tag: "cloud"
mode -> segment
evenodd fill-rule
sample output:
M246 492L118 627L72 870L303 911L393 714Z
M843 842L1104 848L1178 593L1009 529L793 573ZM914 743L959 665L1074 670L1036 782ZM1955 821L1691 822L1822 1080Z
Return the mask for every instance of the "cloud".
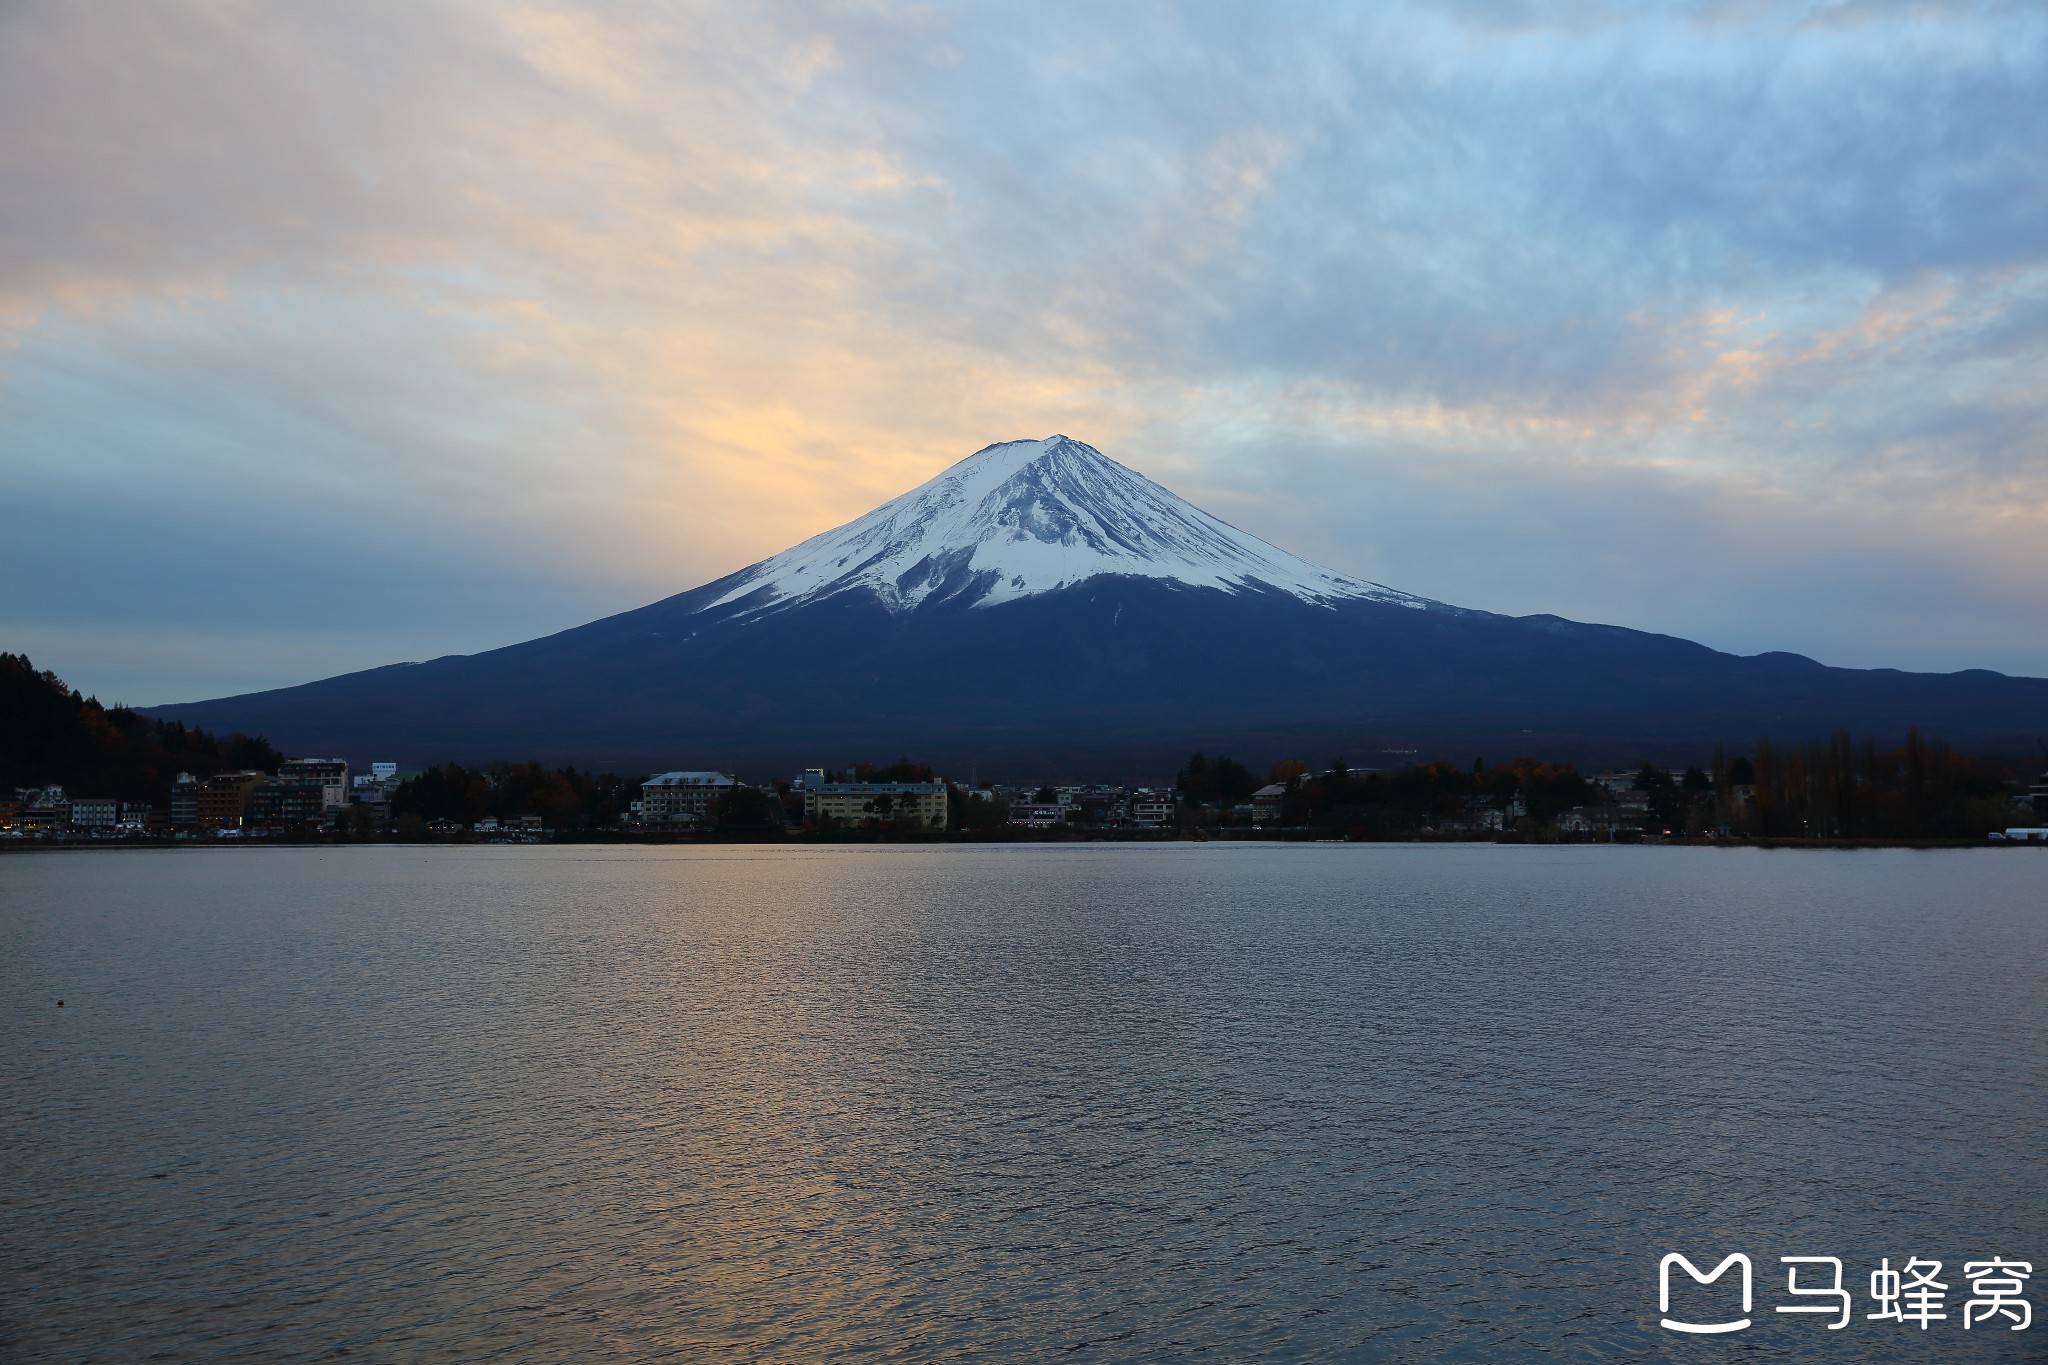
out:
M1802 647L1839 661L2047 668L2048 612L2028 596L2048 501L2048 15L2023 5L1473 3L1453 7L695 6L685 15L603 4L266 6L225 0L132 7L30 2L0 13L0 381L1 567L21 577L52 534L82 551L68 589L12 628L126 631L136 564L125 507L158 512L157 545L210 587L193 628L254 635L291 620L278 581L320 598L340 570L370 606L330 614L366 664L435 636L472 649L692 586L856 514L991 440L1066 430L1333 565L1483 608L1559 610L1690 632L1724 647ZM310 565L253 580L237 547L290 523ZM223 671L237 683L295 681L308 657ZM183 654L159 699L208 691ZM165 651L162 634L134 638L138 662Z

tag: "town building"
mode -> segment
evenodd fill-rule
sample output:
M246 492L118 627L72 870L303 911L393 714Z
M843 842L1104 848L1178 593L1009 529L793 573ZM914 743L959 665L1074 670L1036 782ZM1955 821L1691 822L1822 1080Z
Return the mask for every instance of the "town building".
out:
M323 822L327 812L328 787L324 783L277 779L261 780L250 789L245 810L245 824L275 828L303 826Z
M12 813L9 822L10 827L23 834L47 833L62 829L69 823L69 801L60 785L45 787L25 787L13 789Z
M250 798L256 787L264 782L266 775L258 771L244 770L218 774L198 784L195 802L196 827L203 830L241 829L247 815Z
M641 784L642 797L639 806L639 819L644 825L693 825L701 821L711 800L737 786L736 778L728 774L712 771L671 771L654 776Z
M121 804L118 800L97 798L73 798L70 803L69 822L73 827L91 831L111 833L121 820Z
M1029 803L1015 803L1010 806L1007 823L1014 826L1037 827L1049 827L1062 826L1067 823L1068 808L1059 804Z
M395 762L372 762L369 773L352 775L349 784L349 801L354 804L387 806L398 785L397 766Z
M348 764L342 759L302 758L287 759L280 765L276 777L279 783L310 784L321 786L323 809L329 811L339 810L348 803L350 792L350 776Z
M1139 828L1155 828L1175 824L1176 803L1170 795L1142 792L1133 797L1128 804L1129 820Z
M1564 833L1596 836L1612 840L1621 834L1639 835L1647 818L1643 810L1618 807L1575 807L1558 817L1557 828Z
M201 785L192 773L180 771L171 789L169 801L170 821L173 829L194 830L198 824L198 795Z
M1084 787L1060 789L1060 803L1069 809L1069 822L1102 827L1114 827L1124 822L1127 814L1127 806L1123 789L1116 786L1097 784Z
M944 829L948 816L947 791L944 782L828 782L822 769L806 769L802 788L805 821L830 820L855 824L871 821L913 823L929 828Z
M1287 792L1286 784L1274 783L1262 787L1252 794L1251 817L1257 823L1277 823L1281 817L1282 808Z
M1506 826L1503 810L1495 807L1491 798L1479 796L1464 799L1460 816L1439 821L1435 827L1441 832L1452 833L1502 832Z
M70 824L72 803L60 784L40 787L16 788L14 792L15 799L14 828L24 833L51 833L63 830Z

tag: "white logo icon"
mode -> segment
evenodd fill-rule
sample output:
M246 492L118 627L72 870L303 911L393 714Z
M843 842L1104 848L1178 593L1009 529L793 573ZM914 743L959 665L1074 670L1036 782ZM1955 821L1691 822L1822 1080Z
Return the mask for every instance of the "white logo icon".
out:
M1745 1254L1735 1253L1726 1257L1709 1273L1703 1273L1680 1253L1668 1253L1661 1259L1659 1270L1660 1294L1660 1313L1664 1314L1661 1325L1668 1330L1696 1334L1718 1334L1743 1330L1751 1325L1748 1315L1752 1306L1752 1264ZM1682 1267L1695 1283L1712 1284L1733 1266L1739 1265L1741 1273L1742 1318L1734 1321L1706 1324L1681 1322L1670 1318L1671 1269L1674 1265Z

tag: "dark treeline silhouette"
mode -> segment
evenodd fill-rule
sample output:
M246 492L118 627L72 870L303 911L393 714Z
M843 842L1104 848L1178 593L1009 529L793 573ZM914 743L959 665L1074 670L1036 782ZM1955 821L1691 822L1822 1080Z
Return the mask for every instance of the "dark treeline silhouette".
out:
M1291 759L1272 765L1267 781L1285 786L1276 823L1363 839L1407 838L1433 830L1475 829L1485 812L1498 811L1501 832L1551 836L1567 812L1633 804L1644 813L1643 830L1677 836L1732 836L1769 839L1976 839L2033 816L2014 805L2018 766L1958 753L1912 728L1898 748L1880 749L1873 738L1854 740L1846 730L1804 745L1758 740L1753 756L1717 748L1709 765L1675 772L1647 762L1635 770L1627 795L1606 791L1573 767L1521 756L1504 765L1429 762L1389 771L1349 769L1341 758L1320 774ZM1252 795L1250 772L1242 763L1197 752L1178 779L1186 824L1228 823L1231 810Z
M53 671L37 671L27 656L0 652L0 789L58 783L71 793L141 802L162 803L178 771L188 771L202 777L235 769L274 770L284 756L261 738L237 734L218 737L194 726L145 718L123 706L107 707L67 686Z
M931 782L937 779L933 768L904 756L888 764L857 762L847 768L822 770L827 782L898 783Z
M2014 822L2008 772L1992 762L1957 753L1913 728L1897 749L1879 750L1870 736L1858 741L1841 729L1828 740L1788 746L1760 740L1752 761L1715 754L1716 791L1730 795L1743 775L1752 778L1753 796L1747 803L1717 802L1717 818L1738 831L1757 837L1878 838L1975 838Z
M1340 772L1341 758L1330 773L1306 781L1302 798L1313 823L1371 835L1409 832L1423 823L1460 818L1478 802L1488 803L1483 808L1506 808L1519 797L1524 811L1519 817L1538 827L1550 825L1566 810L1590 801L1592 787L1574 768L1521 756L1504 765L1489 766L1477 759L1469 770L1449 762L1426 763L1384 773Z
M391 817L404 830L441 818L467 825L490 816L498 819L537 814L551 830L579 830L615 827L639 794L637 782L610 773L591 774L570 767L551 770L536 762L507 763L469 769L453 762L424 770L398 785L391 797Z
M709 801L705 810L706 823L712 830L722 833L741 834L779 831L786 827L787 806L783 793L739 784Z
M1444 760L1387 771L1351 769L1340 756L1323 773L1309 773L1298 760L1283 760L1268 769L1268 781L1285 787L1278 814L1281 825L1312 825L1356 839L1402 838L1466 817L1476 809L1508 809L1520 802L1518 818L1540 827L1552 823L1559 814L1591 799L1591 787L1575 769L1525 757L1494 767L1477 760L1469 770ZM1225 757L1209 759L1197 752L1183 770L1179 784L1183 799L1192 805L1226 807L1249 797L1253 789L1249 769Z
M913 783L936 781L934 770L928 765L915 762L907 757L899 757L895 762L887 765L855 764L852 770L852 780L860 782L887 783Z
M1257 785L1249 768L1226 757L1211 758L1197 750L1177 776L1176 787L1182 798L1192 803L1236 804L1249 798Z

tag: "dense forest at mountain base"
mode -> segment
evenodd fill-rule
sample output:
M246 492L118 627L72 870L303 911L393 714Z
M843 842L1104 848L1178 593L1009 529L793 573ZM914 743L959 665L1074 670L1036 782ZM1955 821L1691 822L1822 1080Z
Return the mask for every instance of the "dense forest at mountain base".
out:
M150 719L124 707L108 707L68 686L54 672L37 670L25 654L0 653L0 790L56 784L70 791L128 801L161 803L180 770L202 777L239 769L273 771L285 756L261 738L237 734L218 736L175 720Z

